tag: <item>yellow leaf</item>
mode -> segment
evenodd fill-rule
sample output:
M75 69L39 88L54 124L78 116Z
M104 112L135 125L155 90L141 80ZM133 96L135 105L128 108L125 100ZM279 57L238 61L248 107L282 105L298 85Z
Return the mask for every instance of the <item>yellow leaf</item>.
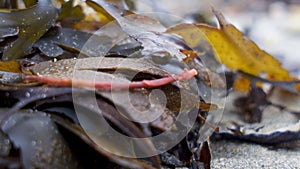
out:
M235 89L239 91L245 92L249 91L250 87L251 87L251 83L249 79L243 76L238 76L237 79L236 78L233 85L234 89Z
M175 33L181 36L192 48L198 45L201 41L205 40L209 42L212 47L216 57L219 62L225 65L232 70L241 70L247 73L258 76L261 74L266 74L268 79L272 80L287 81L294 80L295 78L291 76L287 70L281 67L281 65L279 61L266 52L260 49L255 43L244 36L242 32L241 32L231 24L227 23L222 14L218 12L214 11L219 23L220 27L216 28L205 24L180 24L170 28L166 31L169 33Z
M185 23L181 23L181 24L176 25L172 27L169 27L166 31L167 33L180 35L185 41L189 46L189 47L193 48L197 46L198 46L201 41L206 40L205 36L201 30L194 24ZM204 25L208 27L210 26L206 25ZM215 29L212 27L211 27L211 28Z
M100 6L96 3L92 1L86 1L86 3L89 7L93 8L97 13L98 11L98 15L101 20L102 21L107 22L112 21L115 19L106 11L104 10L106 9L102 9L104 8Z
M20 69L20 65L19 62L14 61L4 62L0 61L0 71L3 71L17 73L22 73Z

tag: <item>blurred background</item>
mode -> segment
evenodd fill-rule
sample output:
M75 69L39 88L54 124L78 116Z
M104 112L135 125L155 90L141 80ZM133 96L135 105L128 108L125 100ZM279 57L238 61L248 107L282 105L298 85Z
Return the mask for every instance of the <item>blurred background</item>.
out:
M133 0L136 12L164 12L181 17L190 22L198 21L199 22L206 22L210 21L215 24L215 18L212 14L211 9L212 5L223 13L226 19L244 33L248 37L254 41L264 50L268 52L281 61L284 67L292 72L296 76L300 77L300 58L299 54L300 40L300 0L243 0L189 0L185 1L179 0Z

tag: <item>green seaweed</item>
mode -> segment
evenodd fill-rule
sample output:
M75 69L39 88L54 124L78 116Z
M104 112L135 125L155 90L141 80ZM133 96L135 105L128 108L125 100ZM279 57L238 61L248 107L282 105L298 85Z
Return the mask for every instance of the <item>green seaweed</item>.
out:
M75 6L73 6L73 1L75 0L71 0L69 1L68 1L62 4L61 10L58 17L58 20L62 20L68 18L72 18L79 21L84 19L85 17L85 15L81 6L77 5Z
M108 51L112 46L112 39L109 37L104 35L100 36L78 30L74 30L67 28L54 27L51 29L32 46L37 48L45 55L49 57L57 57L63 54L64 50L71 51L75 53L80 53L84 55L91 56L101 56L106 55L104 51Z
M18 39L8 45L3 52L2 60L5 61L14 60L22 57L30 53L31 47L40 37L44 35L47 31L55 22L57 15L57 11L53 4L52 4L51 0L41 0L34 5L26 9L15 10L9 10L9 12L5 12L1 11L0 14L0 24L1 22L0 30L1 34L0 35L0 39L8 36L7 34L11 35L16 34L11 32L11 30L18 30ZM24 1L26 6L33 3L33 0ZM3 32L8 32L6 34Z

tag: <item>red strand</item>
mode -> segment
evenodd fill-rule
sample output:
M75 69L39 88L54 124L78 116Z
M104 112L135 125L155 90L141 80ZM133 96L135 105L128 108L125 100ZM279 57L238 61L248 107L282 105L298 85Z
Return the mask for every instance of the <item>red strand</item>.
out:
M152 88L161 86L177 81L182 80L186 80L190 79L196 75L197 75L197 71L194 69L189 70L185 69L184 72L178 75L169 76L158 79L152 80L148 80L136 81L128 83L122 83L100 82L94 82L75 79L62 78L58 78L46 76L26 76L24 77L24 81L35 81L45 83L49 85L55 86L70 87L80 87L93 88L107 90L129 89L138 88Z

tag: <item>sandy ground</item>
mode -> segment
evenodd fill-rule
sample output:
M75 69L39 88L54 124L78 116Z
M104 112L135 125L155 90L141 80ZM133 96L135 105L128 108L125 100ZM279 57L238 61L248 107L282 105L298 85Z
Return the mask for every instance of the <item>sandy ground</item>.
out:
M247 143L239 141L228 141L223 140L219 141L214 141L210 143L212 158L212 169L250 169L254 168L273 169L300 169L300 148L298 143L298 148L294 149L274 149L270 147L263 146L256 144ZM235 111L236 109L233 105L234 99L241 96L233 92L227 99L224 114L223 112L223 117L219 124L222 131L227 131L226 127L233 128L232 121L236 122L245 127L245 132L248 134L252 133L263 134L268 134L277 131L296 130L300 130L299 116L286 110L281 110L274 106L268 106L264 109L261 123L254 123L250 124L243 121L240 115ZM257 128L262 127L258 132L251 130L253 128Z
M258 145L245 143L224 141L219 141L217 142L213 142L210 144L211 148L211 151L213 159L211 165L211 169L250 169L255 168L260 169L258 168L269 169L300 169L300 150L288 150L284 149L272 150L262 146Z

